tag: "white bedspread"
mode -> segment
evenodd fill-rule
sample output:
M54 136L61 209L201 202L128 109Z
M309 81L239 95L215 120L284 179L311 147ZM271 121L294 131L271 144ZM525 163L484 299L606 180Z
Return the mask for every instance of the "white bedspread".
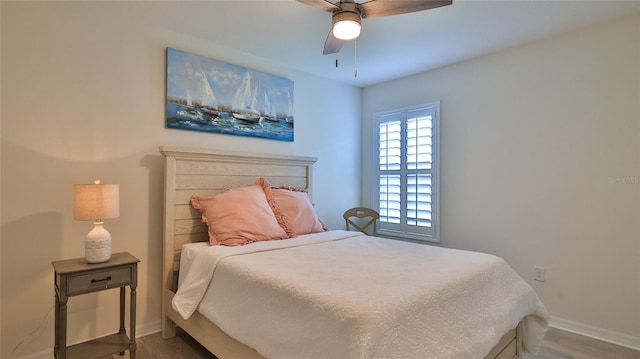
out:
M523 280L500 258L485 254L364 236L356 232L332 231L278 241L261 242L241 247L208 247L194 258L187 273L181 273L181 283L172 305L186 320L196 309L231 336L256 350L267 358L285 359L316 358L421 358L483 358L506 332L515 327L524 317L523 340L525 350L536 354L547 328L547 311L531 287Z

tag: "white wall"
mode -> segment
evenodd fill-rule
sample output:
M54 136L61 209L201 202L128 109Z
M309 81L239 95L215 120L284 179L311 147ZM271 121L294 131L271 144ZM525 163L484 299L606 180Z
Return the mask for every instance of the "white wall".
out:
M544 40L491 55L363 89L363 154L372 153L372 115L377 111L441 100L441 211L442 246L482 251L502 256L533 286L554 317L615 333L640 343L640 15ZM547 280L543 283L532 281L534 264L546 267ZM366 183L362 196L364 204L371 205L372 182ZM363 157L364 174L371 169L371 158Z
M319 216L331 228L343 228L342 210L358 204L359 173L360 89L327 81L254 56L199 39L145 20L155 12L164 12L165 2L151 2L148 7L119 2L1 2L2 52L1 206L2 210L1 297L1 358L15 358L50 350L53 346L53 308L54 298L52 261L84 256L83 240L92 225L88 222L75 222L72 216L72 183L87 183L99 177L106 183L119 183L121 194L120 218L106 221L105 226L113 235L113 252L128 251L140 258L138 296L138 325L149 327L159 326L160 316L160 279L162 236L162 159L157 149L161 144L319 157L314 172L314 198ZM171 47L288 78L294 81L295 142L288 142L176 130L164 128L165 64L165 47ZM117 330L118 291L70 298L68 341L73 343ZM184 3L192 11L198 11L199 3ZM209 26L212 31L229 31L216 28L214 21Z

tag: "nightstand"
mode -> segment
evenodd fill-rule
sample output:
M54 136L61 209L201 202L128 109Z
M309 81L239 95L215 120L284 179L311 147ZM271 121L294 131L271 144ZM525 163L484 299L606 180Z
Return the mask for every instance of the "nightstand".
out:
M59 359L77 359L97 358L116 353L123 354L125 350L130 350L130 359L135 359L136 344L135 340L136 310L137 263L141 260L126 252L112 254L111 260L103 263L90 264L83 258L78 258L51 262L55 271L54 279L55 283L55 331L54 358ZM120 287L120 327L117 333L68 347L66 345L67 319L67 302L69 297L106 290ZM125 286L130 286L130 337L128 337L124 326L125 320Z

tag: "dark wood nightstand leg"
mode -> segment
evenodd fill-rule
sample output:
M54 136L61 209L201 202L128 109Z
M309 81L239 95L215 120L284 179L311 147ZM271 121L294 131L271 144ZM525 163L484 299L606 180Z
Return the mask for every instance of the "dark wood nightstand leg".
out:
M60 336L59 335L59 325L60 317L59 319L60 313L59 314L60 308L60 302L57 290L55 292L55 297L54 320L54 358L58 358Z
M136 332L136 289L137 285L135 282L131 284L130 291L131 291L130 306L130 342L129 346L130 354L130 359L135 359L135 354L137 347L135 338Z
M119 333L123 333L126 332L125 325L125 287L120 287L120 322ZM121 357L122 356L126 353L123 351L118 353Z
M125 331L125 287L120 287L120 323L119 332L121 333Z
M58 343L58 354L57 359L66 359L66 355L67 347L66 343L67 325L67 303L68 299L66 296L62 296L62 298L57 298L59 302L58 324L57 329L59 342Z

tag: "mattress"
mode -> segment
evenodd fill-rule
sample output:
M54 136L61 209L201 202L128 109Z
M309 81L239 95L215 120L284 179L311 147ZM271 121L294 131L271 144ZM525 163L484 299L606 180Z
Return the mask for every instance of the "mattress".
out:
M331 231L283 240L253 243L242 247L196 246L183 250L180 283L172 304L185 320L197 310L231 336L268 358L476 358L484 356L497 344L501 336L523 320L523 345L525 350L536 354L549 324L547 311L533 290L504 260L491 255L366 236L357 232Z

